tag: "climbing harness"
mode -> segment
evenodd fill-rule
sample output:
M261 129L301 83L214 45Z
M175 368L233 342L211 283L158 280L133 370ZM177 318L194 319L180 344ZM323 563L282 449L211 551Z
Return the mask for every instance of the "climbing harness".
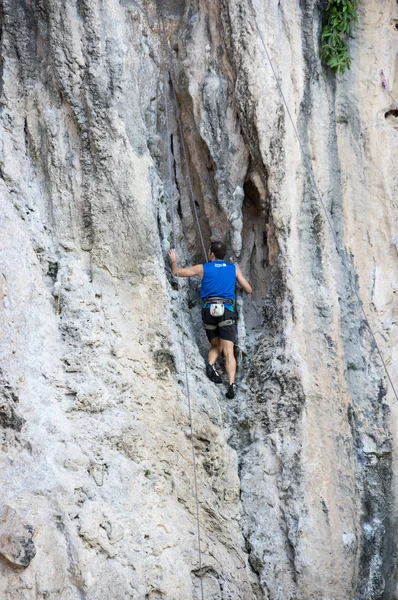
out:
M210 315L214 317L222 317L225 313L225 309L232 311L236 316L235 308L235 304L233 300L217 297L212 297L204 300L203 308L209 308ZM205 329L210 330L214 330L218 328L227 326L235 324L235 319L225 319L225 320L218 322L217 325L203 323Z
M260 29L258 25L257 16L253 5L252 0L248 0L248 4L250 8L256 28L274 77L277 86L300 148L304 163L321 205L336 245L336 248L348 275L348 279L354 292L362 313L364 321L370 333L378 353L388 380L395 397L398 403L398 395L378 344L373 330L367 317L359 292L358 287L355 281L352 277L352 273L344 249L339 242L332 222L325 205L310 164L300 137L291 114L275 69Z
M188 407L193 470L194 488L194 493L196 512L196 519L198 546L199 572L201 596L201 600L204 600L203 576L199 506L197 474L195 448L194 445L194 433L188 374L187 359L184 336L183 314L181 308L179 309L180 328L183 333L181 337L185 376L186 392ZM175 91L171 74L172 64L170 59L170 75L172 94L175 101L175 111L179 128L180 136L189 184L190 195L205 258L207 261L207 256L194 200L192 183L190 179L189 169L180 119ZM163 75L164 95L166 119L168 162L169 185L171 190L173 187L173 175L170 142L170 133L169 110L167 94L168 92L168 86L167 69L164 68ZM158 21L159 31L162 31L161 55L163 68L165 66L164 53L164 46L167 47L165 30L164 25L164 19L162 19L162 28L160 25L161 12L159 10L158 17ZM170 194L170 205L173 240L174 247L177 251L177 242L174 209L172 194ZM178 267L176 264L177 270L178 294L181 303L182 294L180 280L178 277Z

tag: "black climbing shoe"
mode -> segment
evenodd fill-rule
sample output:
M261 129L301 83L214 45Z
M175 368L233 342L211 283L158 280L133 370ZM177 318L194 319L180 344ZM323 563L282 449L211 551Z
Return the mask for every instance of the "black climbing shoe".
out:
M237 389L237 387L235 383L231 383L233 384L230 384L227 392L226 395L227 398L232 399L235 397Z
M208 378L213 382L217 384L222 383L222 380L214 365L213 365L209 363L206 366L206 373Z

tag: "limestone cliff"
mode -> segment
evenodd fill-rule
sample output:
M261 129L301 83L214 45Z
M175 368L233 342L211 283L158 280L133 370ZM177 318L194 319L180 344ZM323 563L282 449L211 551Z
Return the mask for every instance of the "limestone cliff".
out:
M1 0L0 5L1 54L0 73L0 320L1 326L0 399L0 600L197 599L201 598L190 433L181 339L185 340L193 413L202 548L204 599L209 600L397 600L397 408L349 280L356 280L366 311L395 383L398 360L397 110L379 81L382 68L395 94L398 86L397 39L398 5L382 0L362 0L351 46L352 70L336 79L321 65L318 52L325 4L316 0L253 0L254 9L338 239L337 248L310 181L246 0L162 0L77 0ZM191 203L196 206L204 240L223 239L255 288L252 297L239 296L239 394L233 402L203 376L207 344L201 327L198 282L184 280L180 297L168 266L167 252L172 242L170 202L175 206L179 258L183 265L204 260ZM164 67L173 71L177 103ZM162 21L171 49L162 48ZM173 182L168 180L168 148L172 159ZM166 97L170 108L170 136L166 124Z

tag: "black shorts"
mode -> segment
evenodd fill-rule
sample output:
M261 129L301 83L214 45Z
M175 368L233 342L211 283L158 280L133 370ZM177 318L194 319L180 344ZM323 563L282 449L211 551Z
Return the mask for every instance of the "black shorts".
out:
M202 320L204 324L215 325L216 329L205 329L207 337L209 341L217 337L224 340L231 341L235 343L237 339L237 313L226 308L225 307L224 315L215 317L210 314L210 307L202 308ZM219 327L218 323L226 320L233 320L233 324L226 325Z

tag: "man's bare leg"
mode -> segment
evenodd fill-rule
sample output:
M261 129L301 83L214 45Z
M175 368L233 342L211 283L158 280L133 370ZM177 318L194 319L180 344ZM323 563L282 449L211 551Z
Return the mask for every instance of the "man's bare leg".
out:
M216 369L214 365L220 354L221 349L220 342L220 338L216 337L211 340L211 348L208 354L208 363L206 366L206 373L208 377L213 383L219 384L223 383L220 375Z
M221 338L217 337L211 340L211 348L209 351L208 356L208 360L209 364L214 365L217 360L219 356L221 351L220 339Z
M226 340L221 339L221 351L223 351L225 359L225 366L228 377L228 381L229 385L235 382L236 368L236 362L234 354L234 342Z

